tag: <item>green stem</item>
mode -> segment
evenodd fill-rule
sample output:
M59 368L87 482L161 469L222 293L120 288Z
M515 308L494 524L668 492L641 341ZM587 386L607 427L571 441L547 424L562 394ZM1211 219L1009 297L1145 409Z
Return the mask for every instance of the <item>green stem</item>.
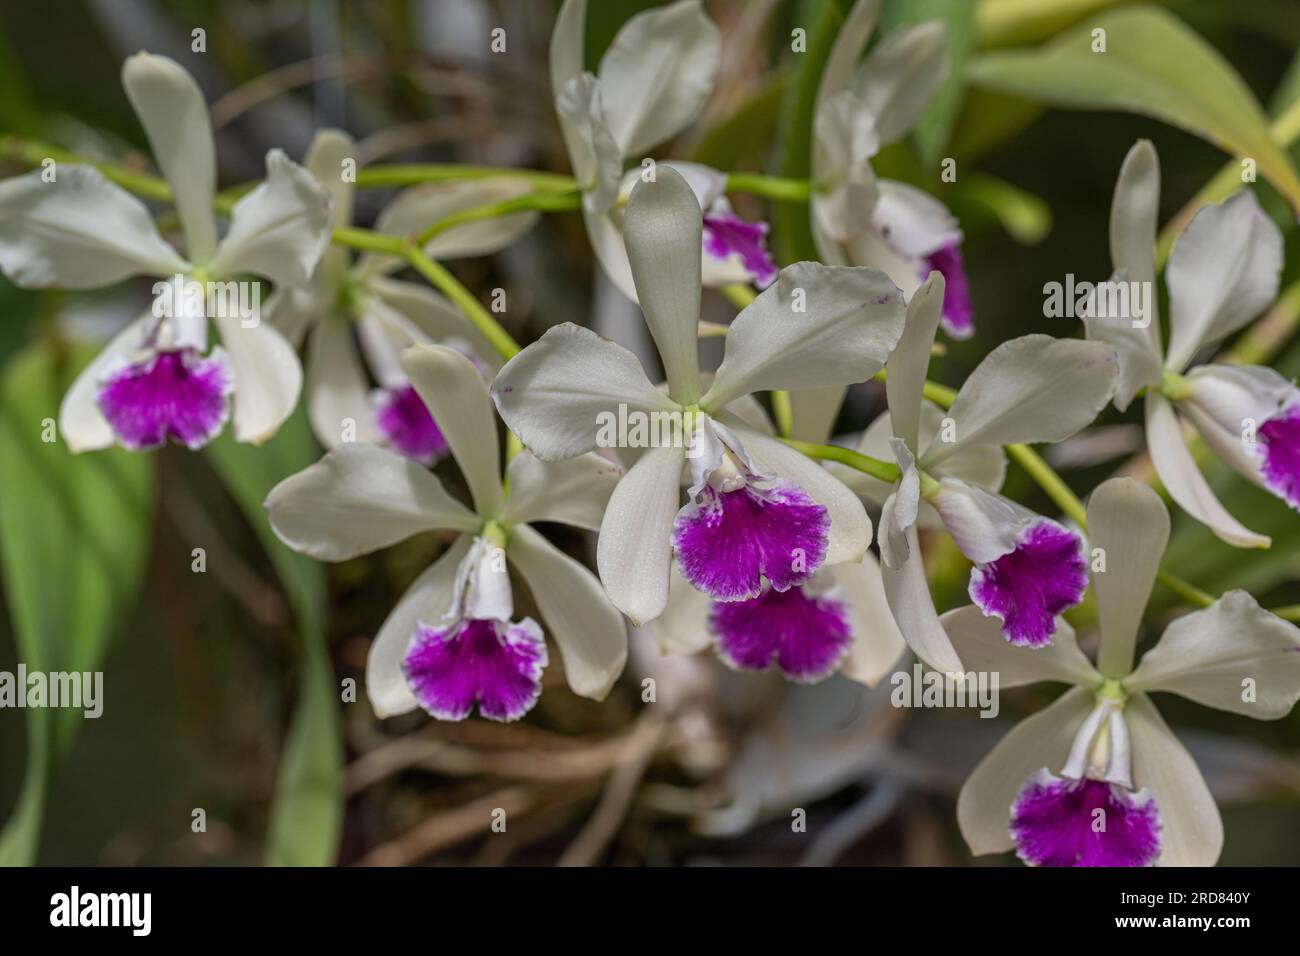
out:
M357 188L396 187L410 186L430 182L491 179L521 179L530 182L536 189L567 192L577 190L579 185L571 176L532 170L501 167L455 164L395 164L360 167L357 171L356 182Z
M380 233L356 227L338 227L333 230L331 239L333 243L359 250L382 253L406 258L408 245L405 238Z
M1079 524L1081 528L1086 528L1087 518L1086 509L1081 501L1064 481L1036 451L1024 444L1014 444L1006 446L1007 453L1048 495L1063 512Z
M811 185L808 179L798 179L747 173L729 173L727 177L727 191L749 193L780 201L799 202L808 202L811 196Z
M831 445L822 445L789 438L782 438L786 444L810 458L833 461L840 463L891 484L897 482L901 476L900 468L895 464L871 457L847 448Z
M444 267L431 258L418 246L408 244L405 248L405 256L410 265L457 305L503 358L508 361L521 351L520 347L515 341L481 304L473 294Z
M792 437L794 430L794 412L790 392L785 390L773 390L771 394L772 407L778 433L784 438Z
M438 235L465 223L504 216L527 211L566 211L580 208L582 203L581 193L576 191L540 190L530 194L460 211L430 225L418 234L415 240L416 245L423 246Z

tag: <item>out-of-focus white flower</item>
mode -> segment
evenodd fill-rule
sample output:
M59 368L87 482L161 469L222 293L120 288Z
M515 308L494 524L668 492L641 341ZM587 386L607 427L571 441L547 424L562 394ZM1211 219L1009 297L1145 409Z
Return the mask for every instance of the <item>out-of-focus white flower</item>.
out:
M592 573L549 543L529 523L549 520L594 530L621 472L595 453L548 465L523 451L508 463L508 496L501 480L496 423L486 385L478 369L460 352L441 346L416 345L401 353L401 368L441 429L473 497L473 511L449 495L431 472L388 448L346 443L272 489L265 504L275 534L294 550L322 560L341 561L379 549L423 531L459 531L455 544L414 582L386 620L371 647L366 672L367 692L379 717L421 708L441 719L462 719L477 702L481 716L502 720L518 719L536 702L547 657L541 630L530 619L515 623L507 562L522 575L562 656L569 685L576 694L602 700L622 671L627 653L625 625Z
M934 272L909 301L905 333L887 363L888 422L883 415L863 435L858 450L874 457L895 457L903 474L894 487L841 466L831 466L852 489L883 506L879 536L886 593L904 638L923 661L946 674L964 670L940 624L928 587L918 545L918 526L944 527L975 566L970 578L969 595L985 614L998 618L1004 637L1012 643L1038 647L1050 641L1058 614L1081 601L1087 582L1078 534L997 494L1005 474L1005 444L1061 441L1088 425L1113 397L1118 362L1111 346L1034 334L1006 342L989 354L969 376L946 413L923 399L926 373L944 296L944 277Z
M1169 534L1169 516L1156 493L1129 478L1115 478L1100 485L1087 506L1091 544L1104 555L1104 571L1094 566L1093 580L1100 621L1100 650L1095 667L1079 649L1072 630L1062 620L1050 646L1033 652L1009 647L993 625L973 607L944 614L943 622L968 668L999 673L1001 688L1052 680L1073 686L1050 706L1019 724L988 753L963 786L958 803L959 826L973 854L1015 851L1030 865L1214 865L1223 845L1220 814L1196 764L1158 713L1148 694L1167 691L1213 708L1266 720L1284 717L1300 696L1300 629L1264 610L1244 591L1230 591L1209 607L1176 619L1134 670L1133 659L1139 628Z
M327 450L349 441L383 443L426 465L447 452L445 439L400 367L400 352L413 344L448 344L469 354L492 374L498 365L491 345L450 301L428 286L390 278L404 263L400 258L367 252L352 262L352 254L344 248L328 248L306 287L282 290L267 306L273 323L297 346L306 339L306 402L314 433ZM394 235L412 235L461 211L517 197L529 191L527 183L501 179L427 184L401 193L378 217L376 231ZM490 254L511 244L536 223L537 212L523 212L463 223L438 234L423 248L431 257L443 259ZM345 171L356 156L355 142L341 130L321 130L314 139L303 164L333 196L332 227L351 225L354 184Z
M655 181L636 184L626 209L626 245L640 303L667 374L667 394L653 386L630 351L572 324L557 325L504 366L491 389L505 423L543 460L560 460L591 451L598 443L602 417L623 415L674 423L679 440L648 448L619 484L606 509L598 545L598 569L612 603L638 624L653 620L665 609L674 550L686 579L721 602L758 598L766 582L781 592L808 579L821 565L860 560L871 540L871 526L859 498L816 463L765 433L766 421L753 407L752 392L864 381L879 369L902 332L904 311L899 291L879 270L800 263L789 267L732 322L726 337L724 360L706 390L700 374L697 337L701 287L700 257L701 211L693 191L678 173L662 166ZM689 473L690 501L680 508L683 471Z
M584 218L592 247L605 272L625 296L637 300L622 233L622 205L642 172L639 166L623 174L628 160L640 162L648 151L674 137L696 118L711 92L718 67L720 43L718 30L705 14L700 0L685 0L636 14L619 30L594 75L583 68L587 0L566 0L555 23L550 50L551 78L557 113L576 178L584 193ZM701 253L704 285L712 286L751 281L764 288L775 279L776 269L765 248L766 223L744 221L734 214L726 198L726 175L698 163L670 162L689 182L704 213Z
M1153 464L1171 498L1224 541L1238 547L1269 547L1270 537L1247 529L1223 507L1202 475L1184 440L1184 423L1190 421L1216 455L1246 477L1300 510L1300 390L1269 367L1201 365L1186 371L1200 349L1242 328L1277 297L1284 247L1281 232L1247 189L1222 203L1200 208L1174 245L1164 274L1169 294L1170 343L1162 348L1156 296L1154 251L1160 184L1158 157L1150 141L1141 140L1127 154L1116 185L1110 220L1111 289L1140 289L1146 311L1095 307L1084 318L1088 337L1113 344L1120 354L1121 380L1114 404L1122 410L1145 387L1147 442Z
M216 160L211 123L199 86L181 66L165 57L141 53L126 59L122 74L124 89L147 135L159 168L171 187L187 243L184 257L161 237L145 204L89 166L57 165L49 182L43 169L0 183L0 267L18 286L87 289L114 283L133 276L184 277L199 283L225 283L250 273L281 287L305 285L329 242L329 197L307 172L276 149L266 154L267 179L236 203L226 235L219 240L213 206L216 181ZM83 371L64 398L60 413L61 432L73 452L107 447L116 441L130 448L156 447L171 437L194 449L207 443L226 424L232 392L235 439L258 443L270 437L295 407L303 376L295 351L271 325L177 295L181 305L153 310L127 327ZM206 356L209 310L223 345Z

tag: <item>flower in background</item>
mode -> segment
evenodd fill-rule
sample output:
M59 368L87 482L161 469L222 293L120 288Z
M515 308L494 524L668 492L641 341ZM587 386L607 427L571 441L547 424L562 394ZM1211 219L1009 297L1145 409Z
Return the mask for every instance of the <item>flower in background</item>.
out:
M446 344L466 353L490 375L495 371L495 352L468 319L443 296L426 286L390 278L404 263L403 259L366 252L355 260L346 248L329 248L305 288L285 290L267 305L272 320L296 346L306 340L306 404L315 435L327 450L349 441L383 443L426 465L447 453L445 438L400 367L400 353L412 344ZM514 198L530 191L526 182L500 179L463 182L433 183L403 192L377 217L377 232L408 236L464 210ZM524 212L462 223L433 237L423 248L429 256L440 259L491 254L511 244L536 223L537 213ZM356 144L345 132L324 129L316 134L303 164L333 196L332 227L351 225L354 186L344 164L355 163Z
M1197 765L1161 717L1147 694L1166 691L1214 708L1266 720L1284 717L1300 696L1300 629L1264 610L1244 591L1231 591L1206 608L1176 619L1134 670L1134 650L1143 614L1169 535L1169 517L1157 494L1129 478L1105 481L1091 496L1087 513L1092 544L1105 554L1105 568L1093 573L1101 634L1096 667L1079 649L1072 630L1062 621L1049 647L1031 653L1009 647L989 620L970 607L947 613L942 620L967 665L978 671L998 671L1003 689L1046 680L1073 685L1049 707L1016 725L987 755L962 787L958 803L959 826L974 855L1012 850L1029 865L1070 866L1214 865L1222 848L1223 832L1219 812Z
M306 284L329 241L329 196L308 173L275 148L266 154L266 179L234 205L229 229L219 241L213 209L217 170L212 125L199 87L182 67L166 57L140 53L125 60L122 83L173 194L186 242L185 257L161 237L145 204L88 165L54 166L54 178L47 182L44 169L0 183L0 267L18 286L91 289L140 275L186 278L199 283L228 282L248 273L269 280L279 289ZM118 443L131 449L155 448L171 438L191 448L201 447L221 431L232 409L235 439L259 443L271 437L296 406L303 373L293 348L272 325L219 309L211 315L223 345L208 352L208 306L195 307L189 296L175 296L170 308L155 308L120 332L78 377L62 401L59 427L72 452L92 450Z
M1170 298L1168 349L1162 347L1156 299L1155 245L1160 183L1158 158L1152 143L1141 140L1128 152L1116 184L1110 222L1111 256L1116 286L1145 288L1145 314L1131 307L1120 314L1104 314L1100 306L1084 317L1088 337L1113 344L1119 352L1121 375L1115 405L1123 411L1142 388L1146 388L1146 438L1153 465L1173 500L1227 543L1240 547L1269 547L1270 537L1247 529L1223 507L1201 473L1184 439L1184 421L1191 423L1216 455L1244 476L1300 510L1300 390L1272 369L1259 366L1199 365L1186 372L1199 350L1239 330L1277 298L1284 246L1280 231L1248 189L1219 204L1200 209L1174 244L1164 275Z
M591 451L598 443L602 415L655 416L678 423L682 440L648 447L617 486L601 525L596 564L612 603L640 625L665 611L674 552L686 580L718 601L760 598L766 585L782 592L809 579L820 566L860 560L871 540L871 525L858 498L819 465L772 437L751 392L863 381L877 371L902 332L904 312L898 289L878 270L801 263L788 267L728 328L723 361L707 390L700 376L697 338L701 288L700 243L703 216L693 191L677 171L661 167L655 181L637 183L626 211L627 250L641 306L667 375L667 393L653 386L630 351L570 323L555 326L504 366L491 389L505 423L543 460L563 460ZM680 506L683 471L689 472L689 501Z
M882 504L880 542L886 595L905 639L923 661L946 674L964 670L940 624L926 581L916 529L924 522L944 527L973 563L968 594L982 612L998 619L1006 641L1038 648L1050 642L1058 614L1081 601L1087 584L1080 535L997 494L1005 473L1004 444L1061 441L1090 424L1114 394L1118 361L1107 344L1031 335L1011 340L992 351L972 372L945 413L926 405L923 397L925 378L944 295L944 277L934 272L909 301L905 333L887 362L888 436L878 423L864 433L859 450L881 457L886 448L903 472L892 488L881 481L855 477L841 465L834 469L856 491Z
M550 53L551 81L558 117L575 176L584 194L583 213L592 247L605 272L623 293L636 302L636 291L623 238L622 204L642 172L638 167L624 175L623 166L678 134L696 118L711 92L718 67L720 42L718 30L705 14L699 0L682 0L665 7L643 11L629 19L617 33L594 75L584 69L586 0L565 0L553 30ZM705 216L701 250L704 284L714 286L753 281L763 288L775 279L776 268L765 248L766 223L745 221L736 216L725 198L726 176L696 163L672 163L692 187Z
M947 291L941 321L948 335L961 339L973 335L973 310L960 247L963 237L958 223L943 204L925 192L907 184L875 177L870 160L884 147L903 138L919 118L946 71L946 26L939 20L893 31L858 65L858 59L872 32L879 14L880 0L858 0L838 35L819 84L814 117L812 224L819 255L825 263L868 265L885 270L909 298L933 270L946 279Z
M579 695L602 700L623 669L627 652L625 625L590 571L546 541L530 522L552 521L595 530L620 471L606 459L590 453L559 464L544 464L525 451L512 459L507 470L509 495L501 482L495 418L482 373L462 354L446 347L417 345L401 354L403 370L441 429L470 489L473 511L450 496L432 473L393 451L373 445L345 444L325 455L320 462L277 484L265 502L272 529L290 548L321 560L342 561L386 547L422 531L457 531L457 541L415 581L387 618L371 647L366 670L367 690L376 713L383 718L420 707L439 719L463 719L477 702L481 716L498 720L517 720L536 702L548 657L540 627L529 619L516 621L508 565L521 573L562 656L569 686Z

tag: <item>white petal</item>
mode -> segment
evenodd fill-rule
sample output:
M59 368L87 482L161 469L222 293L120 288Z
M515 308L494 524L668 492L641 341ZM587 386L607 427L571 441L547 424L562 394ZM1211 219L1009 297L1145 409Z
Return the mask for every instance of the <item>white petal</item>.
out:
M589 72L574 77L557 93L556 108L562 132L578 184L584 192L583 208L591 212L606 212L618 198L619 183L622 173L622 155L607 124L602 91L599 81Z
M1020 722L987 754L964 784L958 797L957 816L961 832L973 855L1006 852L1014 847L1010 831L1011 808L1025 780L1041 769L1058 770L1065 760L1076 732L1093 708L1093 695L1083 688L1075 687L1063 694L1051 705ZM1021 653L1036 654L1040 652L1021 649Z
M1228 591L1210 607L1189 613L1171 623L1155 647L1145 654L1138 668L1124 683L1130 691L1169 691L1211 707L1269 721L1286 716L1300 697L1300 629L1263 609L1245 590Z
M357 145L350 135L344 131L335 129L322 129L317 131L304 158L303 166L310 172L314 179L325 187L331 197L331 226L347 226L351 224L354 193L354 180L346 175L346 160L356 161Z
M296 350L303 345L307 333L322 316L327 307L320 296L314 292L315 282L304 290L285 287L274 290L261 309L261 316L273 324Z
M975 444L961 447L943 461L939 467L931 470L932 476L956 478L994 492L998 491L1004 482L1007 468L1007 458L1001 445ZM943 423L949 411L927 400L922 403L921 426L921 446L922 458L934 441L942 437Z
M1185 367L1200 346L1222 339L1254 318L1277 297L1282 261L1282 235L1276 224L1260 207L1253 192L1245 188L1221 204L1201 208L1174 245L1165 274L1169 292L1171 338L1165 366L1176 371Z
M899 568L892 569L886 565L882 565L882 577L887 601L904 639L921 660L933 669L945 674L964 673L964 668L937 615L927 582L915 524L907 530L908 556Z
M479 515L489 518L499 516L504 507L496 418L487 385L476 367L461 353L443 346L415 345L403 352L401 362L403 370L432 415L465 478Z
M942 21L933 20L910 27L895 29L875 46L853 78L852 88L866 102L874 117L883 143L892 143L902 138L919 118L945 74L947 66L945 25Z
M1155 798L1161 822L1161 851L1156 866L1213 866L1217 861L1223 845L1222 821L1216 804L1194 760L1170 729L1146 694L1137 694L1128 701L1124 713L1131 741L1133 780L1135 787L1149 789Z
M1140 140L1128 151L1119 173L1112 202L1109 235L1113 269L1124 273L1127 280L1148 283L1152 321L1143 332L1149 347L1147 351L1158 358L1162 352L1160 328L1156 310L1155 265L1155 247L1160 195L1160 173L1158 157L1154 147L1148 140Z
M1116 349L1119 371L1114 401L1117 408L1122 411L1126 409L1140 389L1158 385L1162 378L1162 359L1151 330L1158 329L1158 320L1152 311L1152 319L1146 328L1135 327L1134 323L1144 321L1130 314L1091 315L1086 309L1081 315L1088 341L1107 343ZM1131 288L1132 280L1126 272L1117 271L1107 280L1113 288L1122 289ZM1150 300L1145 307L1149 310L1155 310L1153 283L1145 287ZM1127 309L1132 312L1134 308L1130 304ZM1124 311L1122 304L1119 311Z
M1091 423L1110 401L1116 385L1119 364L1114 349L1107 344L1039 335L1028 335L1005 342L990 353L967 378L948 412L955 425L955 442L934 442L922 458L922 468L939 463L963 446L975 444L1006 444L1062 441Z
M1192 392L1182 406L1183 411L1200 410L1224 431L1236 437L1239 443L1251 423L1256 428L1278 412L1280 408L1298 393L1293 382L1273 369L1265 366L1245 366L1215 364L1195 367L1186 375Z
M724 360L701 403L708 408L719 408L742 395L762 390L807 388L861 382L878 373L902 334L906 312L901 295L888 276L877 270L802 262L782 269L777 279L734 319L727 334Z
M1146 405L1147 442L1153 465L1162 483L1174 501L1194 518L1207 526L1224 542L1240 548L1268 548L1271 543L1270 537L1248 530L1230 514L1217 499L1185 444L1181 424L1171 404L1160 394L1148 394Z
M544 462L527 451L521 451L508 464L509 494L503 518L509 524L543 521L553 521L590 530L599 530L608 500L623 474L621 467L596 453L587 453L561 462Z
M919 475L914 458L901 439L889 438L891 453L895 456L902 473L900 479L885 502L882 510L879 540L882 560L891 569L898 569L909 559L911 552L907 533L918 521L920 501Z
M1104 571L1096 570L1091 575L1098 609L1101 638L1098 660L1099 670L1109 678L1122 678L1132 670L1136 638L1169 537L1170 520L1165 505L1154 491L1129 477L1112 478L1098 486L1089 498L1087 510L1090 545L1094 552L1100 548L1105 560Z
M852 79L859 60L878 19L882 0L857 0L838 30L820 79L816 101L818 107L829 98L847 88Z
M586 24L586 0L564 0L553 27L549 51L549 66L553 93L558 93L571 78L581 73L584 67L584 59Z
M217 245L213 207L216 184L216 157L212 126L203 94L191 75L176 62L166 57L142 52L128 58L122 67L122 85L145 131L159 168L172 189L177 211L184 229L190 260L200 264L208 261Z
M667 167L657 169L655 182L638 181L628 201L624 219L624 241L641 308L664 364L670 397L682 404L694 403L700 396L698 337L701 285L702 212L693 191L680 174Z
M592 212L584 207L583 218L593 251L604 273L621 293L633 302L639 302L629 262L621 225L621 212L616 210L605 212Z
M545 461L568 458L596 449L603 415L617 417L623 404L630 412L674 412L677 406L649 383L636 357L628 350L582 327L567 323L553 327L504 366L490 387L501 417L529 449Z
M880 565L872 554L866 553L860 563L849 562L822 568L817 577L829 577L836 589L831 595L845 605L853 635L853 642L840 670L844 676L873 687L896 668L907 647L890 610L885 593Z
M302 368L294 348L270 323L262 322L252 327L245 327L238 316L218 315L213 318L230 361L235 381L233 432L237 441L259 444L271 438L297 405L302 385Z
M325 455L320 461L278 483L268 494L265 504L271 526L281 540L296 551L321 560L342 561L383 548L426 530L477 531L481 521L445 491L430 470L388 449L371 445L347 444Z
M870 545L872 538L872 526L860 499L847 487L819 464L779 441L751 430L725 417L724 422L735 431L760 473L773 474L796 484L815 502L826 507L830 521L825 564L830 565L858 561Z
M962 233L957 222L945 205L924 191L903 183L881 179L878 184L879 197L874 210L873 221L878 231L893 248L906 257L917 258L929 255L946 246L958 243L962 240Z
M644 629L652 636L664 655L685 655L694 654L711 646L715 640L709 622L713 604L710 597L691 585L674 562L670 571L667 602L662 613L644 625Z
M667 601L669 568L672 560L672 535L674 518L679 507L682 468L686 459L682 448L662 447L647 450L619 483L609 500L601 526L597 552L597 564L601 580L612 603L638 625L654 619L662 612Z
M958 479L944 478L939 482L939 489L929 500L939 513L945 526L964 555L977 564L987 564L1015 550L1019 534L1039 516L1008 499Z
M301 286L307 283L330 240L330 194L302 167L292 161L280 150L272 149L266 156L266 179L237 202L232 212L230 228L219 244L209 269L215 276L227 278L246 273L264 277L279 285Z
M367 693L377 717L383 718L414 710L418 704L407 683L401 666L415 633L418 621L433 624L441 620L453 603L457 572L473 541L472 535L461 535L451 547L431 566L418 577L388 616L370 647L365 674Z
M43 182L41 170L0 182L0 269L17 285L27 288L55 286L71 289L84 289L113 284L133 275L169 276L189 271L189 266L159 234L145 204L89 166L66 164L55 167L55 182Z
M821 187L812 195L811 208L815 236L821 232L830 243L847 241L874 228L873 212L879 196L879 186L870 161L880 148L879 137L872 118L864 103L850 91L842 91L819 105L815 118L812 164L813 178Z
M392 320L392 311L396 311L405 322L401 323L410 342L421 341L467 347L479 362L496 370L500 364L498 354L483 334L445 297L428 286L376 276L369 280L369 288L388 310L387 319Z
M1026 648L1010 644L1002 633L1002 623L998 618L986 615L977 606L969 605L943 614L940 619L968 671L998 673L1000 690L1045 681L1073 684L1092 689L1099 687L1104 680L1078 646L1074 630L1063 618L1057 618L1057 627L1049 645L1036 648Z
M659 168L668 167L678 172L692 189L702 210L707 213L712 211L717 204L725 202L728 178L726 173L709 166L700 163L678 160L666 160L658 164ZM640 171L632 168L625 176L625 180L629 177L635 178L640 176Z
M624 156L636 157L676 135L698 115L711 92L719 64L720 40L719 30L705 14L699 0L682 0L669 6L645 11L630 18L620 29L602 59L598 70L611 131Z
M602 701L624 669L627 656L626 626L620 614L608 600L599 582L586 567L554 547L528 525L520 525L510 531L507 555L528 583L548 631L560 649L569 686L578 695Z
M306 376L306 399L309 418L316 437L328 451L342 444L345 422L350 421L356 442L377 443L379 436L369 398L369 384L354 343L350 323L338 316L328 315L314 329L308 344Z
M150 312L134 321L116 335L79 374L62 399L59 416L59 430L70 451L76 453L108 447L115 443L115 434L98 407L97 400L101 378L141 345L144 337L156 320Z
M913 295L907 305L906 320L902 335L887 362L886 391L894 436L903 439L914 455L919 454L920 428L924 386L932 349L941 316L946 283L941 273L932 272L926 281Z

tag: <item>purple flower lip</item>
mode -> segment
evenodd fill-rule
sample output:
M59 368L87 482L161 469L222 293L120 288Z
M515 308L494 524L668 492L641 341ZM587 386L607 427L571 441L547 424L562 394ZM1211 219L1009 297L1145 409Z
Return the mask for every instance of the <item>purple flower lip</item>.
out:
M461 620L450 627L434 628L420 622L401 668L420 707L437 719L457 721L467 718L476 703L481 717L506 722L519 719L533 707L541 693L541 674L549 660L541 630L530 618L517 623L474 618Z
M765 245L765 238L770 228L763 222L747 222L728 210L720 210L706 214L703 218L703 247L705 252L714 259L725 262L733 255L737 256L752 279L760 288L765 287L776 279L778 270Z
M788 679L809 683L820 681L835 671L848 653L853 637L846 610L840 601L808 594L804 587L796 586L783 591L768 588L758 597L750 600L714 603L709 622L717 638L718 654L728 665L738 669L764 670L775 664Z
M97 405L122 445L130 450L143 450L161 447L170 438L193 450L203 447L222 430L230 414L230 398L235 386L233 374L222 352L216 348L208 358L202 358L192 349L155 352L143 361L124 366L105 377L97 396Z
M444 436L413 386L406 384L385 391L376 414L376 423L390 446L403 455L428 465L447 453L448 447Z
M1003 635L1015 646L1042 647L1050 644L1057 615L1082 601L1088 581L1080 537L1055 522L1045 518L1035 521L1020 533L1015 550L971 571L969 589L970 598L987 615L1001 618Z
M959 244L951 243L942 247L926 257L921 279L924 280L930 271L939 271L944 277L946 286L943 307L940 321L946 332L954 339L968 339L974 332L974 311L962 255Z
M683 574L692 585L718 601L737 601L758 598L763 592L764 578L779 592L805 581L821 566L826 554L829 518L826 508L813 502L799 486L779 481L764 487L747 480L738 489L721 491L707 484L701 490L698 500L687 504L677 515L674 531L674 545Z
M1256 438L1260 450L1260 473L1266 485L1293 508L1300 511L1300 403L1292 403L1258 427Z
M1030 866L1152 866L1161 851L1161 820L1154 796L1146 788L1135 792L1116 784L1088 778L1057 777L1044 768L1027 779L1011 806L1010 832L1020 859Z

